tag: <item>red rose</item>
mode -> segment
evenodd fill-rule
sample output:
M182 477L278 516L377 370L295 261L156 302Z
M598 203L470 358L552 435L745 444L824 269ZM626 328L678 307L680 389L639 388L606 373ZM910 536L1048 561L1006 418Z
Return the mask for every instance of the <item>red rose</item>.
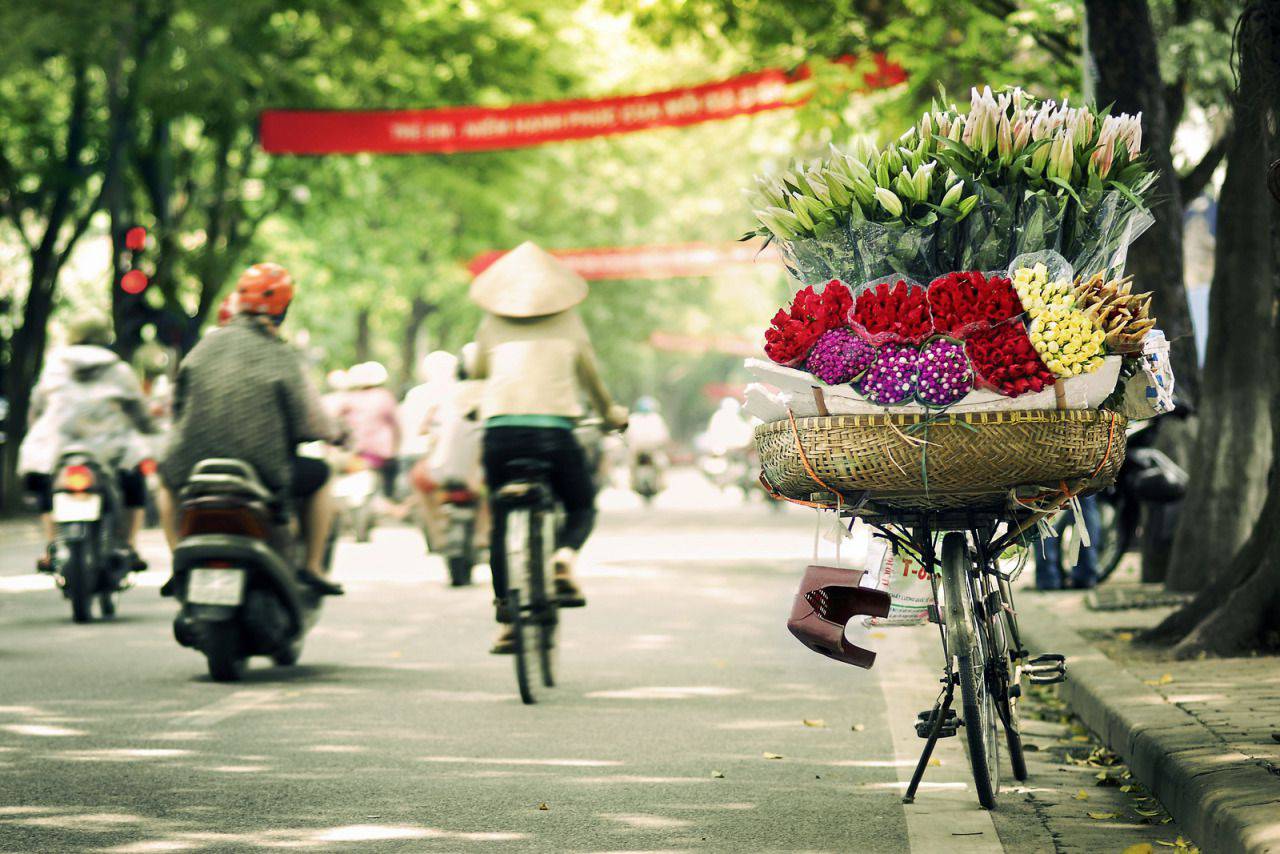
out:
M847 287L837 280L831 280L819 294L812 286L804 288L796 293L789 308L777 312L765 334L765 353L772 360L780 364L794 366L804 360L820 336L828 330L844 326L853 303L852 296Z

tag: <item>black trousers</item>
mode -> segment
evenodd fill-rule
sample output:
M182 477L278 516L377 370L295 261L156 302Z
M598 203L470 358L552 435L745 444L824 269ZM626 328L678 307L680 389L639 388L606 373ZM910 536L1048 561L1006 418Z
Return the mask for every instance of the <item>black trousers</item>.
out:
M498 490L513 479L510 463L518 459L540 459L550 464L549 483L566 515L557 535L556 547L581 548L589 537L595 522L595 483L584 453L571 430L551 427L493 427L485 430L483 445L483 461L492 510L490 562L495 597L502 599L508 591L508 571L505 559L505 519L494 502Z

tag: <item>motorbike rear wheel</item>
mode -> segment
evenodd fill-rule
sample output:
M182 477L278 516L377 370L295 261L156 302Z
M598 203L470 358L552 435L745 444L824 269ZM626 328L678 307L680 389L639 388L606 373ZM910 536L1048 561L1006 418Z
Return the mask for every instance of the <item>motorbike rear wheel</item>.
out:
M247 657L242 653L240 631L235 622L229 621L205 624L203 631L202 650L206 656L209 674L214 681L225 682L238 681L242 678L247 667Z
M294 641L273 653L271 657L274 663L278 666L284 667L296 665L299 660L302 653L303 643L301 639Z
M71 603L73 621L77 623L89 623L92 618L92 604L96 588L91 550L88 542L83 540L66 544L67 554L62 572L65 584L64 590Z
M456 549L460 553L448 554L447 563L451 586L458 587L469 586L472 581L472 569L475 563L474 522L467 522L462 524L462 531L452 536L451 541L455 535L461 542L451 543L451 548Z

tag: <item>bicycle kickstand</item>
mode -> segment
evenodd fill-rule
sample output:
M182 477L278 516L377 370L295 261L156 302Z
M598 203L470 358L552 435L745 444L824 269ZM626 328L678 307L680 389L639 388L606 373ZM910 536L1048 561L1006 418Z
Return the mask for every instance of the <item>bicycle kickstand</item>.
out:
M914 804L915 795L923 777L951 706L954 693L954 682L949 680L940 704L935 706L934 718L931 731L913 774L908 787L902 799L903 804Z

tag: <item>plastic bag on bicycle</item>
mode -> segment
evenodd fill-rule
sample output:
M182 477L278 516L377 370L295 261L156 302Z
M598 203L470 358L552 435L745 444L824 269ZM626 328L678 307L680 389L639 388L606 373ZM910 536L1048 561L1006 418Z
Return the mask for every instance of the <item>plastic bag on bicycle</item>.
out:
M887 543L876 539L871 545L865 564L869 573L875 572L875 588L887 592L890 596L891 603L888 616L867 616L862 622L867 628L920 626L928 623L930 606L934 604L933 592L928 573L920 563L912 556L898 552Z

